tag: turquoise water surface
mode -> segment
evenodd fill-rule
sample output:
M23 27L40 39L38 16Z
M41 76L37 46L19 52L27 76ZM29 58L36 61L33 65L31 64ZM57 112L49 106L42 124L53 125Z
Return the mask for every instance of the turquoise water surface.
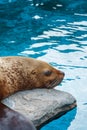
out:
M52 3L52 0L0 0L0 56L8 56L13 55L20 56L24 56L36 58L43 60L49 63L55 67L65 72L65 77L61 85L57 86L56 89L62 90L71 93L77 100L77 108L74 109L58 119L55 120L44 126L41 130L87 130L87 1L85 0L54 0Z

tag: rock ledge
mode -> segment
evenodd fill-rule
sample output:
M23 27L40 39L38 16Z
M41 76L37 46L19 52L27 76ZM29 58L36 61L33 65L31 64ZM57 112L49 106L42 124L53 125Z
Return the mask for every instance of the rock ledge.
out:
M70 94L65 92L53 89L33 89L35 90L31 90L20 92L17 93L2 101L5 104L14 110L19 112L28 117L34 124L38 129L46 123L55 118L56 117L58 117L62 115L68 111L74 108L75 106L76 108L76 101L74 97Z

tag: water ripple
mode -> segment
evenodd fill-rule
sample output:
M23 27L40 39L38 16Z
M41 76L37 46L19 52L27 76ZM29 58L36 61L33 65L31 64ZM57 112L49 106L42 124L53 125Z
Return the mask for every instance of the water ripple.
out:
M78 102L78 110L75 120L73 116L72 115L72 119L76 121L71 123L70 124L71 120L68 122L68 126L66 126L66 129L77 130L77 125L79 121L79 123L78 129L82 130L87 128L87 124L85 116L83 116L87 113L87 109L83 106L86 106L87 92L87 86L86 88L87 80L87 1L85 0L80 0L79 2L75 0L69 2L68 0L53 0L55 1L49 0L10 0L8 1L4 0L0 0L0 56L6 56L15 55L31 57L43 60L49 63L56 68L61 70L65 72L65 76L64 80L61 84L60 86L56 87L56 89L58 89L69 92L75 96ZM58 128L61 130L60 125L58 125ZM65 117L64 119L66 120L69 118ZM54 125L51 129L55 129ZM81 106L82 102L83 103L85 104ZM82 128L79 128L80 124ZM50 130L50 127L48 127L48 130ZM80 117L81 114L83 118ZM56 126L57 127L57 123Z

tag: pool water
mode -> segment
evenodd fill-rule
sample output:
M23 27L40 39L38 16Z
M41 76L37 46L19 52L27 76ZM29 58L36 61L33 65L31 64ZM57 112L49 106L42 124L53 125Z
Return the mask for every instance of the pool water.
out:
M55 120L44 126L41 130L87 130L87 1L85 0L54 0L54 2L51 1L53 0L40 0L42 1L36 0L0 0L0 56L9 56L11 55L31 57L40 59L45 61L49 63L53 66L65 72L65 77L62 83L54 89L62 90L71 93L77 100L77 107L58 119Z

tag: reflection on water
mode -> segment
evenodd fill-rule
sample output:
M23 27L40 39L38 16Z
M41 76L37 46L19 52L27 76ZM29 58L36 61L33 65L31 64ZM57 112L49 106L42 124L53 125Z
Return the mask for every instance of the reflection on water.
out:
M65 78L61 85L56 87L56 89L60 89L61 90L66 91L72 94L76 97L78 105L77 110L76 117L73 113L74 110L64 116L64 120L63 117L56 121L54 121L55 123L49 125L42 128L43 129L51 130L51 126L53 130L56 126L56 130L57 130L61 129L62 125L60 125L61 121L65 120L66 122L65 124L64 122L65 129L72 130L86 130L87 128L86 122L87 116L87 104L86 106L87 100L86 102L87 96L87 90L86 86L87 82L87 1L85 0L70 0L70 2L62 0L55 0L55 2L50 0L41 0L43 1L35 0L1 0L0 3L0 56L13 55L25 56L32 57L45 60L55 67L65 72ZM67 117L68 119L70 114L71 118L68 123L67 119Z

